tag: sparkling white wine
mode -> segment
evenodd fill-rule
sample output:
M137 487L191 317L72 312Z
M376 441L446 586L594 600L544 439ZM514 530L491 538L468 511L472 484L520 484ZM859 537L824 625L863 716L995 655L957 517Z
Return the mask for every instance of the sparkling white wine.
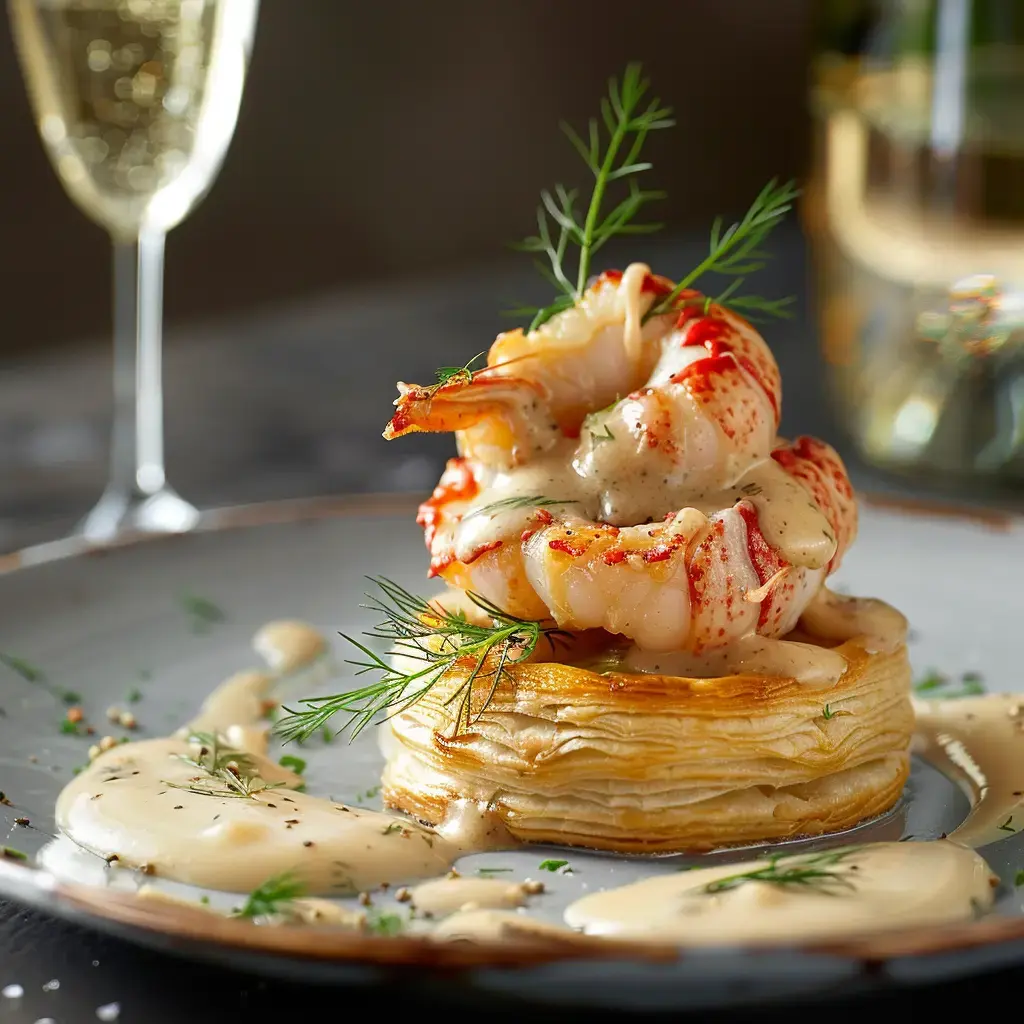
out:
M9 0L16 39L41 136L68 195L93 219L121 238L133 238L144 226L166 231L182 220L214 179L235 127L256 10L256 0Z

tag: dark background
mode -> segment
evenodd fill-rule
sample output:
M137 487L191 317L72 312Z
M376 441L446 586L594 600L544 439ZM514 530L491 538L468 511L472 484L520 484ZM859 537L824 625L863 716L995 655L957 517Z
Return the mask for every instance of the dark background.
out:
M171 235L167 249L166 315L169 326L379 280L436 274L503 257L506 243L531 232L538 190L559 180L582 183L582 165L556 127L560 117L581 125L595 111L607 78L633 59L642 59L661 97L677 109L678 128L652 136L647 148L656 166L650 180L670 193L658 212L671 228L704 227L714 214L741 211L768 177L800 175L807 151L806 74L816 5L805 0L688 0L633 4L612 0L263 0L247 86L234 142L210 197ZM37 138L6 21L0 18L0 225L0 296L5 314L0 353L84 339L107 340L110 279L108 239L66 199Z

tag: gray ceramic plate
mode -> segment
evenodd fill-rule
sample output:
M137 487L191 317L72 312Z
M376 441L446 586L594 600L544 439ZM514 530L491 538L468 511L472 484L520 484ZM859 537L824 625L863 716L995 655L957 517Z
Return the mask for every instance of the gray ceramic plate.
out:
M0 841L35 856L51 841L54 799L75 766L85 761L89 739L60 733L62 690L76 691L93 720L104 726L104 710L137 688L138 735L161 735L184 721L219 679L259 663L249 644L254 631L267 619L305 618L329 634L356 632L373 620L360 608L366 575L387 575L422 593L426 557L409 498L369 498L254 507L212 514L199 532L92 552L64 542L0 559L0 652L19 656L46 674L35 684L0 665L0 788L9 795ZM898 978L948 976L1017 960L1024 942L1024 908L1012 882L1024 862L1024 843L1015 835L982 851L1004 881L993 917L949 929L887 934L775 954L733 950L677 955L668 947L640 951L582 938L527 946L432 946L412 938L376 939L318 930L264 928L133 897L138 879L127 871L107 872L98 857L53 853L28 865L0 858L0 894L164 948L295 976L343 978L385 964L444 964L472 970L476 984L500 989L527 968L538 975L533 990L575 1005L697 1006L737 998L736 979L743 978L743 998L804 992L856 980L868 960ZM912 656L918 671L934 664L949 672L981 671L993 691L1024 691L1020 669L1019 570L1024 554L1024 525L995 516L966 517L865 503L859 540L839 576L839 588L883 597L902 609L913 623ZM897 811L856 831L858 839L929 838L950 830L967 814L968 798L934 769L919 762ZM371 735L355 743L308 743L303 750L311 790L371 805L381 762ZM624 858L572 852L572 874L543 875L549 891L533 907L535 913L556 921L567 903L584 892L679 867L679 858ZM466 869L487 864L513 868L515 878L538 877L538 863L554 849L532 848L466 857ZM186 593L206 598L225 611L225 621L197 632L181 601ZM239 898L213 893L213 903L229 908ZM195 897L198 891L166 883L169 892Z

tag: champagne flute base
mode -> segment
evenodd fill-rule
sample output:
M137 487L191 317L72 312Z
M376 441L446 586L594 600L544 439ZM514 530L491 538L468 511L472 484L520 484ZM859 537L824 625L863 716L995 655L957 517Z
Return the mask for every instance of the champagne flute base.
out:
M183 533L190 531L198 524L200 512L168 487L151 494L133 493L120 488L108 488L88 515L81 522L74 532L91 542L106 543L128 534Z

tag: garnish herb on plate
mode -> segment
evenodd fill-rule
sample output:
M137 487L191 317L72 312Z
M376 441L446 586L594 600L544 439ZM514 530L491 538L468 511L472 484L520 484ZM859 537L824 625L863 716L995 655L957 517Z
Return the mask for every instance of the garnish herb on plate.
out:
M365 929L372 934L380 936L391 936L399 934L404 930L405 922L398 914L385 912L369 912L365 920Z
M1018 870L1015 875L1014 882L1015 887L1019 887L1024 886L1024 870Z
M28 860L28 855L22 851L12 847L0 845L0 855L4 858L24 862Z
M1019 831L1012 826L1013 817L1011 816L1006 819L1006 821L998 826L999 829L1005 831L1012 833Z
M830 720L836 717L852 715L854 713L847 710L837 709L832 708L830 704L826 703L823 708L822 715L821 717L826 720Z
M757 296L743 296L734 294L743 286L746 275L762 270L771 256L761 248L770 232L790 210L800 192L792 181L779 186L774 178L764 187L740 221L733 224L723 232L721 218L716 218L711 231L708 256L678 282L673 291L654 303L645 315L644 319L672 311L676 299L684 290L692 287L707 273L733 277L732 283L716 296L701 301L726 305L750 319L755 320L760 316L788 317L792 315L788 307L795 300L790 297L770 301Z
M473 510L471 515L491 515L513 510L550 507L579 504L571 499L557 499L539 495L515 495L494 502Z
M569 863L567 860L559 859L544 859L538 866L540 870L545 870L551 872L555 872L568 867Z
M480 352L469 360L465 365L456 367L452 366L440 367L435 372L437 386L460 382L465 383L471 383L475 370L473 364L486 356L485 352Z
M46 677L42 670L26 660L11 654L0 652L0 662L29 683L46 682Z
M171 787L202 795L237 798L254 798L258 793L271 789L281 788L283 783L269 784L259 776L251 758L247 754L227 746L214 733L196 732L189 735L189 743L196 752L195 756L183 754L177 755L178 759L195 768L200 774L186 783L165 782Z
M61 702L71 705L79 703L82 697L75 691L59 689L50 684L45 673L39 667L20 657L0 651L0 664L5 666L25 681L40 686Z
M636 223L634 219L647 202L665 197L663 192L641 189L637 176L653 166L638 159L648 133L673 126L672 108L662 106L657 98L641 106L650 84L642 76L640 64L629 64L620 83L614 77L609 83L609 93L600 103L605 138L598 118L589 119L586 141L568 123L560 125L593 176L594 185L582 220L575 206L579 192L559 184L551 191L543 190L537 213L538 233L519 244L521 250L545 255L547 264L537 259L538 268L560 294L546 308L518 308L516 315L533 314L530 330L536 329L561 312L575 305L586 289L594 256L612 237L656 232L662 224ZM626 195L605 213L607 190L619 182L628 182ZM570 245L578 250L575 271L566 260Z
M958 682L952 677L930 668L914 683L913 688L916 695L924 697L940 699L952 699L982 695L987 691L980 673L972 671L962 673Z
M508 312L513 315L533 315L529 330L536 329L561 312L574 306L582 297L593 269L593 257L612 237L645 234L660 230L661 223L637 223L635 219L647 202L664 198L665 192L640 188L639 175L651 169L652 164L639 158L649 132L673 127L672 110L653 98L644 104L649 85L638 64L629 64L620 82L612 78L607 96L601 102L601 118L590 119L585 139L565 122L561 127L593 176L593 186L584 216L576 209L580 191L560 184L542 192L537 214L538 232L518 245L521 250L538 254L537 267L559 294L546 308L522 307ZM680 293L708 273L732 278L731 284L712 298L699 300L727 305L748 318L791 316L792 297L771 300L754 295L737 295L747 276L763 268L770 255L761 248L768 234L788 212L799 193L792 181L780 186L773 180L764 187L742 219L724 230L721 217L713 223L708 256L682 278L670 294L655 302L644 318L671 312ZM626 182L626 192L615 205L607 204L609 190ZM574 270L569 259L569 251L577 252Z
M492 619L489 625L472 624L461 612L452 612L413 594L387 578L373 579L381 594L369 597L368 607L384 615L382 621L364 636L387 642L392 651L421 665L410 670L398 669L357 639L342 634L367 660L348 661L357 668L357 675L372 673L378 676L377 681L340 694L300 699L301 708L284 708L287 715L277 723L276 730L286 741L308 738L333 716L344 711L349 717L342 728L350 728L353 739L382 712L387 716L402 712L426 695L450 669L461 664L469 668L465 680L445 699L446 706L456 705L454 735L469 727L485 710L512 665L531 654L542 637L552 642L564 635L561 630L510 615L477 594L466 592L470 600ZM473 695L485 691L474 715L472 711Z
M763 867L717 879L703 886L699 891L706 894L715 894L731 890L751 882L761 882L786 887L808 888L825 894L836 894L840 891L851 891L855 889L850 877L852 871L843 865L844 859L861 849L855 846L842 848L809 855L795 854L779 854L768 857L768 863Z
M180 605L188 618L192 632L197 633L206 633L214 625L222 623L227 619L223 610L212 601L206 598L192 594L183 594L180 599Z
M283 914L289 912L291 903L305 894L305 885L289 872L285 872L269 879L250 893L244 905L235 912L234 916L249 919Z
M283 755L278 762L281 766L290 770L299 775L303 775L307 767L307 762L303 759L293 755Z
M480 867L476 869L478 875L486 876L494 874L511 873L514 869L505 867Z

